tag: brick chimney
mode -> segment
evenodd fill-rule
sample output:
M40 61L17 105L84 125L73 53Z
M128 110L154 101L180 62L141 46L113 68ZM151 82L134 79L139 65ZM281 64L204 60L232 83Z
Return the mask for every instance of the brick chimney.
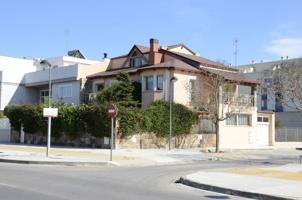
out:
M149 63L150 65L159 64L161 61L162 54L158 52L158 43L159 43L157 39L152 38L151 40L150 38L150 46L149 59Z

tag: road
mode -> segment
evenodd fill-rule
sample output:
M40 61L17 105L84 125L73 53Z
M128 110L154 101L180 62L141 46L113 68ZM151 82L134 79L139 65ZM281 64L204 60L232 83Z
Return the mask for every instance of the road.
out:
M245 199L239 197L199 190L179 184L174 183L179 177L199 170L218 168L233 167L245 164L241 162L221 162L205 161L192 164L156 166L140 167L90 167L60 166L9 164L0 163L0 199L7 200L47 200L51 199L62 200L92 200L96 199L123 200L129 200L144 199L142 200L160 199L169 200L186 199Z

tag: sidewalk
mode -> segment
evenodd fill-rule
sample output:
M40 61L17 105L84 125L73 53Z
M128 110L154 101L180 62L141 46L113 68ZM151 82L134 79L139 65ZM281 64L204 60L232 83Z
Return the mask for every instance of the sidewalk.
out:
M9 144L5 145L1 144L0 147L0 162L26 163L27 164L52 164L75 165L111 165L134 166L159 165L181 163L205 160L211 159L198 150L179 150L177 149L169 151L165 149L121 149L113 150L113 162L109 162L110 154L110 149L94 149L80 148L52 147L50 151L50 156L46 158L46 147L27 145L13 145Z
M202 189L241 196L250 198L263 199L302 199L302 164L289 164L280 167L260 168L232 169L213 171L205 171L194 173L180 179L180 182L190 186L196 187Z

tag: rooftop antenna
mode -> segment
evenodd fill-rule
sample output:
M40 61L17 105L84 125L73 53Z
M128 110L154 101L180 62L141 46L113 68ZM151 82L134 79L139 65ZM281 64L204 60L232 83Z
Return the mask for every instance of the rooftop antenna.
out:
M236 37L234 40L234 44L233 42L234 46L234 67L237 67L237 63L238 49L238 43L239 41Z
M69 50L69 39L70 33L69 29L64 29L64 33L65 45L65 52L68 52Z

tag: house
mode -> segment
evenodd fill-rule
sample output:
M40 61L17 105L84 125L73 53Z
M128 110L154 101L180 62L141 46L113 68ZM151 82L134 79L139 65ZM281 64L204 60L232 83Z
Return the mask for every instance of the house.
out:
M273 119L273 113L257 113L256 92L258 81L242 76L237 69L229 68L224 65L202 57L183 44L178 44L164 47L164 46L159 47L158 39L150 39L150 47L134 45L127 54L112 58L106 71L95 73L86 77L92 82L92 92L96 92L114 83L117 74L122 73L128 73L133 81L141 83L141 105L144 110L154 101L163 99L169 101L170 89L174 92L171 98L174 102L183 104L189 107L193 107L192 103L193 99L192 91L200 90L205 92L200 94L206 96L206 91L209 90L205 81L211 75L221 76L233 85L230 91L232 97L232 101L238 104L244 104L245 108L241 110L239 106L233 108L232 116L227 120L221 121L219 130L221 135L220 144L222 148L246 148L273 145L274 138ZM201 122L200 131L203 143L213 143L213 130L206 132L206 126L202 126L205 119L201 118ZM220 110L222 110L222 115L226 115L224 107L228 101L220 101ZM258 116L265 120L260 124L256 121ZM172 84L172 77L174 77L178 80ZM241 91L246 93L240 95Z
M53 101L60 102L78 104L85 101L89 98L87 93L85 89L86 85L86 76L93 74L100 71L105 71L109 63L109 59L105 58L101 61L91 60L86 59L83 55L79 50L76 50L68 52L68 56L62 56L51 58L46 59L51 65L52 98ZM35 72L26 73L24 77L24 85L27 90L31 92L31 102L29 103L35 104L44 102L48 98L49 94L48 90L49 78L49 68L43 68L40 63L40 60L38 60L34 63L37 68Z

